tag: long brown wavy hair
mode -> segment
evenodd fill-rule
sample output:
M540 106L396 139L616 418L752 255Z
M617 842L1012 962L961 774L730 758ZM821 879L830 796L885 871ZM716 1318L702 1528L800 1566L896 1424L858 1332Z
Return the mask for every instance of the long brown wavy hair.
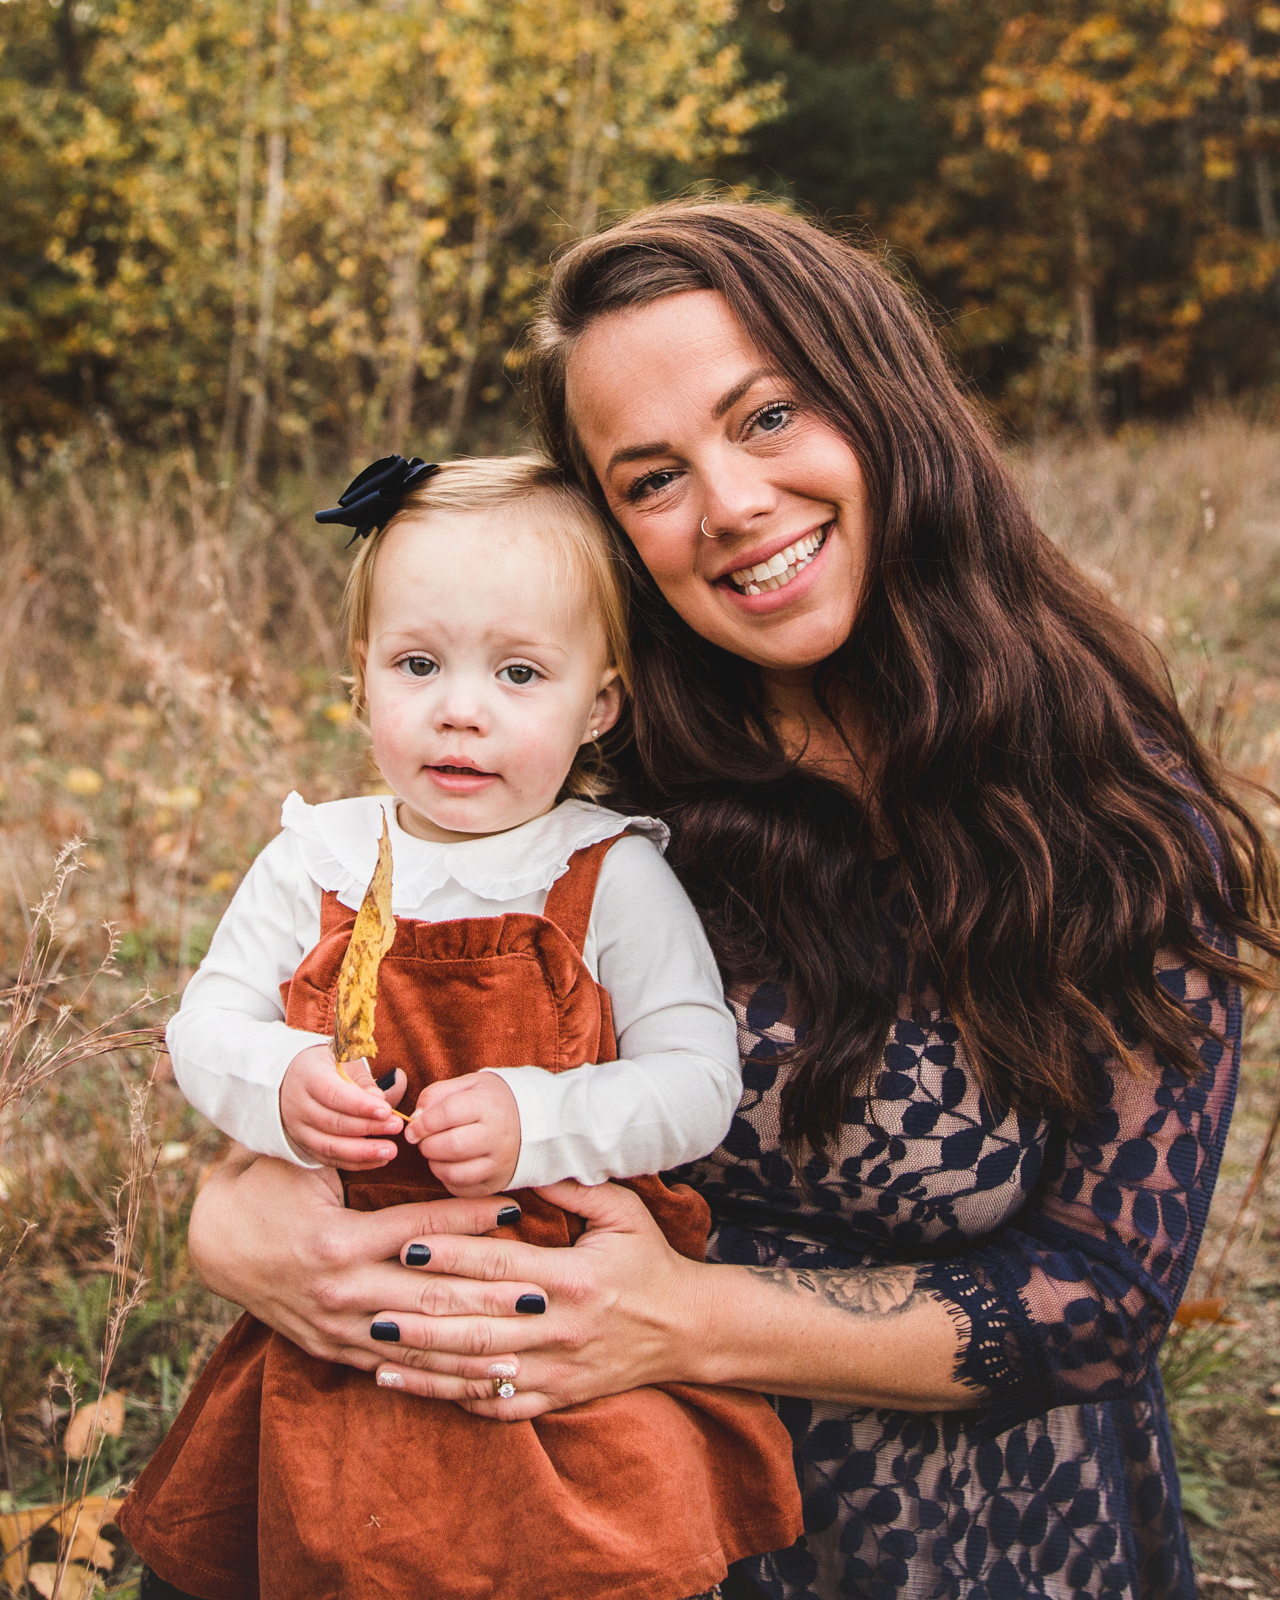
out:
M847 641L820 669L815 687L825 708L852 696L871 731L873 795L858 799L787 758L765 714L757 669L698 636L666 603L615 522L615 535L634 577L632 802L664 812L675 828L671 860L702 913L728 983L776 979L806 1024L783 1094L784 1138L793 1150L832 1139L850 1094L871 1092L904 992L917 1007L940 1003L957 1023L970 1065L992 1105L1073 1116L1096 1102L1099 1049L1136 1072L1141 1042L1185 1073L1196 1073L1205 1027L1156 980L1157 951L1231 981L1269 982L1263 969L1237 958L1235 939L1277 956L1277 862L1220 761L1188 728L1158 652L1038 529L989 432L952 377L931 327L876 258L802 219L749 202L656 206L571 247L559 258L527 352L531 410L548 449L610 515L566 408L565 366L576 341L594 319L688 290L716 290L809 409L842 434L860 461L872 510L869 559L859 616ZM906 913L886 917L886 877Z

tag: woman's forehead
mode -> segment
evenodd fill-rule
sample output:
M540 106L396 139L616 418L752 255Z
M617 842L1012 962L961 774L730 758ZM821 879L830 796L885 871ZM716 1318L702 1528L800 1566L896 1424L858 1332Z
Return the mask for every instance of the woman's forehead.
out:
M719 292L699 290L670 295L642 306L605 314L587 328L569 356L566 372L566 403L573 422L593 458L602 445L630 447L651 442L670 420L681 412L713 413L744 374L761 366L762 356Z

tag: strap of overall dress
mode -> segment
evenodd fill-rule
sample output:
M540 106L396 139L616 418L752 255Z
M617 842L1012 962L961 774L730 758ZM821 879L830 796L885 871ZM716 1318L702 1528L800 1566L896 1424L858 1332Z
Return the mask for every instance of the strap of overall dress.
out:
M600 869L607 851L624 835L620 834L574 853L565 872L554 883L548 893L543 912L544 917L558 926L581 956L583 951L595 896Z
M320 918L320 934L321 938L347 924L353 925L357 914L339 901L336 891L330 890L322 890Z

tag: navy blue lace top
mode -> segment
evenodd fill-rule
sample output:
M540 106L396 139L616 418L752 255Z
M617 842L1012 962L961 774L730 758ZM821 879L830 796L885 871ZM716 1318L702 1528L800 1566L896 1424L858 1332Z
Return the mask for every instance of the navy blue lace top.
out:
M1147 1055L1150 1077L1133 1077L1116 1063L1097 1059L1100 1110L1076 1125L993 1111L976 1091L954 1023L941 1011L900 1008L872 1099L850 1103L838 1149L809 1161L804 1189L780 1147L780 1053L796 1038L782 990L767 984L735 1001L745 1075L743 1100L722 1147L679 1174L707 1196L715 1217L710 1260L834 1268L916 1262L921 1280L951 1307L965 1336L957 1373L991 1398L978 1410L931 1415L781 1398L776 1404L793 1437L807 1530L795 1547L746 1563L748 1575L774 1600L921 1597L1193 1600L1195 1587L1156 1356L1195 1259L1219 1165L1238 1076L1242 1008L1237 988L1165 959L1158 981L1226 1042L1207 1037L1199 1050L1203 1071L1192 1081Z

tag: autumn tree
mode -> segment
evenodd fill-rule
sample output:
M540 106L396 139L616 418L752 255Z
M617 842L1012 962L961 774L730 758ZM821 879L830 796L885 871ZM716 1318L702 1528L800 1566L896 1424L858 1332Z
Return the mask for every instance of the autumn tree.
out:
M554 248L609 213L652 198L661 174L702 171L766 113L776 93L768 83L745 87L738 52L727 39L730 0L403 0L397 7L294 0L123 0L97 14L15 0L0 9L0 136L7 152L0 238L5 290L0 320L0 388L9 435L29 444L65 431L94 403L135 432L175 410L220 458L224 483L253 483L265 463L328 436L353 455L369 445L444 450L494 434L510 409L507 358Z

